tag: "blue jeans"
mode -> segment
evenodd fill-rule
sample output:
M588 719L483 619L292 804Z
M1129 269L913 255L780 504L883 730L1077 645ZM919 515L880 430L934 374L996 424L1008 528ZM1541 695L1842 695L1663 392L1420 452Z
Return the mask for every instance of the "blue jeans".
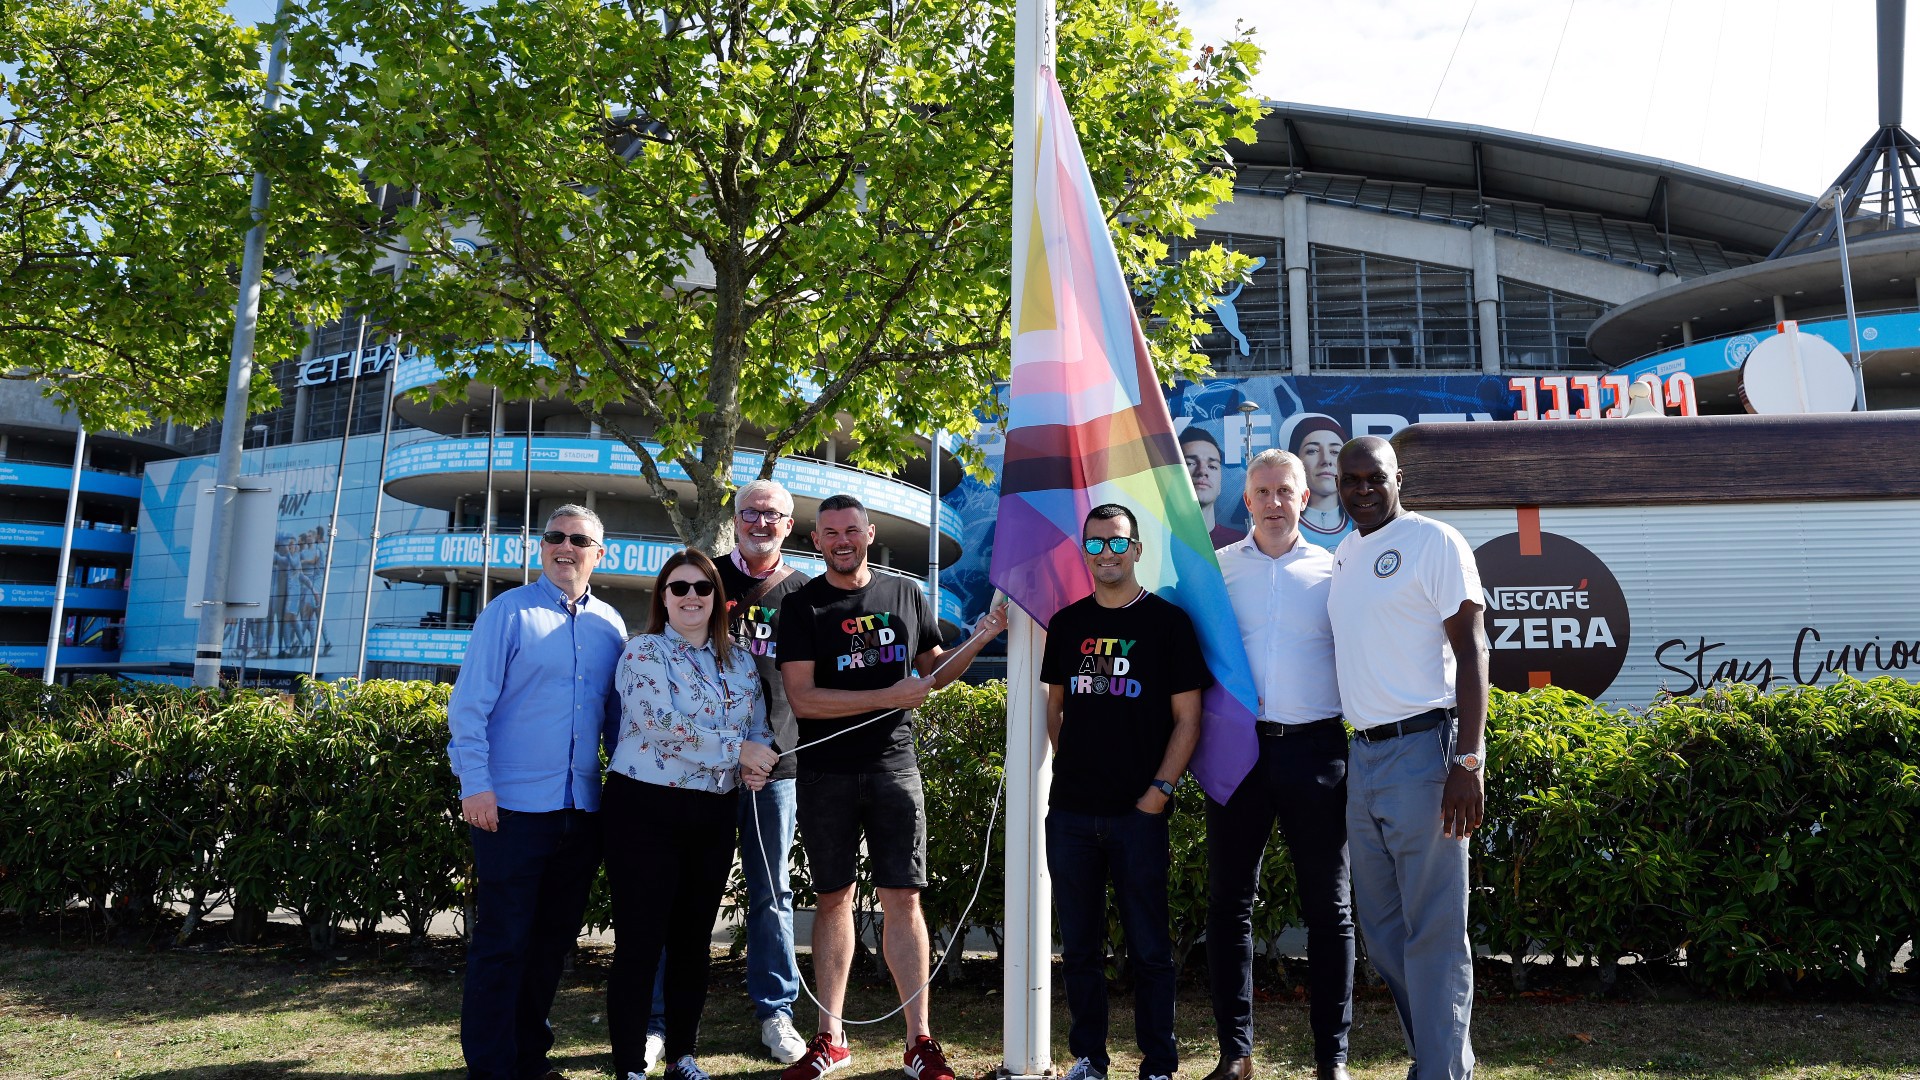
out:
M1366 942L1368 955L1390 990L1399 1013L1407 1048L1418 1080L1467 1080L1475 1062L1469 1035L1472 1004L1472 951L1468 928L1468 842L1442 836L1441 802L1453 752L1455 723L1446 722L1433 729L1370 743L1355 737L1349 757L1347 817L1356 922Z
M739 816L740 856L749 902L746 918L747 940L747 989L759 1021L783 1014L790 1016L800 988L794 948L794 910L789 859L795 836L796 806L795 779L773 779L758 793L742 791Z
M1175 985L1168 907L1169 833L1167 814L1150 815L1136 810L1113 816L1081 814L1052 808L1046 820L1047 861L1060 923L1065 988L1070 1015L1069 1051L1074 1058L1086 1058L1103 1073L1109 1066L1105 933L1107 884L1112 879L1135 983L1136 1038L1142 1057L1140 1076L1172 1076L1178 1065L1178 1053L1174 1035Z
M461 1015L461 1046L471 1080L531 1080L548 1072L547 1055L554 1041L548 1017L566 955L577 939L592 878L602 854L599 815L576 810L527 813L501 809L497 832L471 829L476 877L475 916L469 943Z
M747 988L759 1021L783 1014L790 1016L800 987L794 945L790 854L795 834L795 780L772 780L759 794L741 791L739 825L741 863L749 897L747 917ZM665 1035L664 970L656 981L648 1034Z

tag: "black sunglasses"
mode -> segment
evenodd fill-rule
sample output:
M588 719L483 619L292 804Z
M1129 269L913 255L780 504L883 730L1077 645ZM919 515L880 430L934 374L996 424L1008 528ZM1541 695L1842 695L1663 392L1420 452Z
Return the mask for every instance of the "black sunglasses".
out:
M704 580L696 581L677 580L666 583L665 589L676 597L685 597L690 590L698 597L707 597L713 594L715 587L712 582Z
M1103 549L1110 550L1116 554L1123 554L1127 552L1134 542L1130 537L1114 537L1112 538L1088 538L1083 540L1082 549L1089 555L1099 555Z
M557 546L564 542L570 542L574 547L583 549L598 546L598 541L589 535L578 533L569 534L558 530L552 530L542 533L541 538L545 543Z

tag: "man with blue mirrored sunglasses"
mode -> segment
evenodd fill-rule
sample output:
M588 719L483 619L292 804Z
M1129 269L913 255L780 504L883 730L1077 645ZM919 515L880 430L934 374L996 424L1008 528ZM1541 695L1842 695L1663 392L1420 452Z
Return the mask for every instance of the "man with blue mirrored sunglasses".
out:
M1046 827L1047 857L1059 913L1074 1062L1063 1080L1104 1080L1108 1067L1105 944L1107 881L1114 883L1135 984L1135 1023L1143 1080L1170 1078L1178 1064L1174 1032L1174 975L1167 900L1170 802L1199 735L1202 690L1211 683L1191 621L1179 608L1141 587L1135 571L1143 550L1134 515L1119 504L1103 504L1088 512L1081 547L1094 592L1055 614L1049 625L1040 679L1048 685L1048 735L1056 757Z

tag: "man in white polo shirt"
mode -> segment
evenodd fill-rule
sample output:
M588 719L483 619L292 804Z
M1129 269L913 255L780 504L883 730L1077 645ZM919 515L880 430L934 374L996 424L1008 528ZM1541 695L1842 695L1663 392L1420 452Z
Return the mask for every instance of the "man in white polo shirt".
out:
M1482 772L1488 691L1487 645L1481 619L1484 597L1472 552L1456 529L1402 508L1397 456L1387 441L1369 436L1348 441L1339 455L1339 487L1343 505L1357 528L1336 549L1329 603L1341 702L1356 733L1349 758L1347 820L1356 917L1371 959L1394 996L1412 1063L1409 1080L1463 1080L1471 1076L1472 950L1467 928L1468 837L1481 823L1484 807Z
M1252 532L1217 553L1259 693L1258 756L1251 772L1225 804L1207 800L1209 899L1206 942L1221 1060L1206 1080L1248 1080L1252 1075L1252 915L1265 848L1277 820L1295 869L1300 907L1308 932L1310 1018L1318 1080L1346 1080L1355 954L1346 832L1347 738L1336 679L1334 641L1327 608L1333 552L1302 539L1299 522L1312 493L1301 460L1287 451L1267 449L1249 461L1243 496Z

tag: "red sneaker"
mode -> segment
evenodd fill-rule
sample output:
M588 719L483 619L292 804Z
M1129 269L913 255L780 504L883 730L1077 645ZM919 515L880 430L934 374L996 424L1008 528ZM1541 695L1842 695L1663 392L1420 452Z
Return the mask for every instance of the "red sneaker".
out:
M818 1080L850 1063L850 1051L847 1046L834 1044L829 1033L820 1031L814 1037L799 1060L782 1071L780 1080Z
M923 1035L917 1038L904 1054L904 1075L911 1080L955 1080L954 1072L947 1062L940 1046L932 1037Z

